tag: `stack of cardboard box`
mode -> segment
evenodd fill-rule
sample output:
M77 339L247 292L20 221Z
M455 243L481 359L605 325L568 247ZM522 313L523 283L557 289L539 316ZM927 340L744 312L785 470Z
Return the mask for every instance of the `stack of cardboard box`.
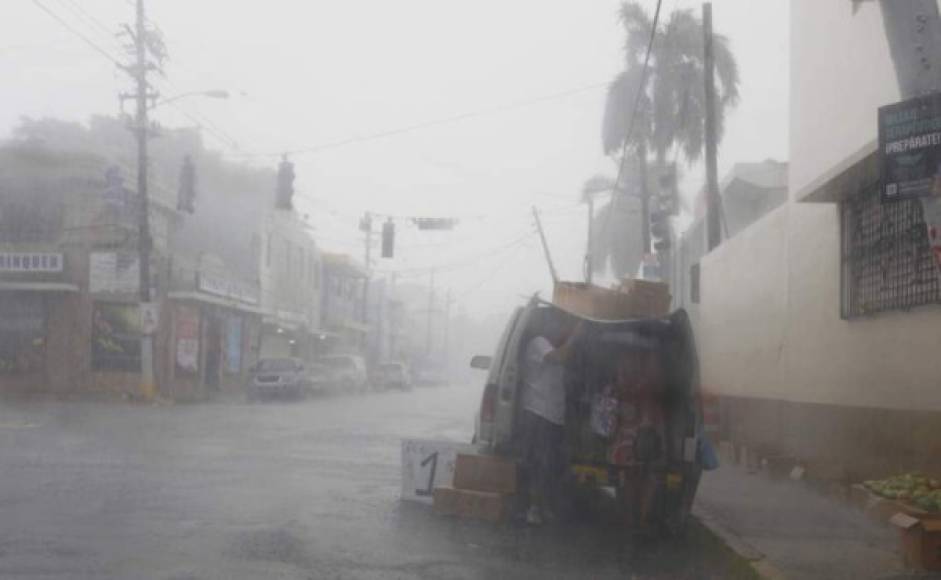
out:
M434 490L433 503L435 511L440 514L498 522L507 516L512 499L517 490L518 471L516 463L510 460L494 456L470 454L457 454L453 482L453 487L439 487Z
M584 317L601 320L616 320L661 317L669 313L671 298L668 285L664 283L624 278L618 287L610 289L579 282L557 282L554 288L553 303L568 311Z

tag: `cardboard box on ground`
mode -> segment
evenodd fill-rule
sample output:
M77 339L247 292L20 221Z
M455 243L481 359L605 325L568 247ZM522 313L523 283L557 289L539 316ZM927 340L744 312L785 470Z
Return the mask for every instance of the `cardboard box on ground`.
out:
M435 511L440 514L489 521L499 521L508 514L511 499L517 490L517 466L514 461L495 456L461 453L456 456L453 486L441 486L434 489L433 502Z
M907 566L914 568L932 571L941 571L941 520L929 518L925 519L911 516L900 511L891 517L890 523L897 527L901 536L902 550Z
M434 499L433 503L435 512L441 515L445 515L496 522L501 520L508 514L509 496L498 493L456 489L449 487L439 487L434 490Z
M454 488L461 489L506 494L514 494L517 490L517 466L515 462L501 457L482 455L460 454L456 458L454 478Z
M668 314L671 300L668 285L664 283L624 278L618 287L610 289L584 283L559 281L554 285L553 303L563 309L584 317L602 320L622 320L626 319L660 317Z

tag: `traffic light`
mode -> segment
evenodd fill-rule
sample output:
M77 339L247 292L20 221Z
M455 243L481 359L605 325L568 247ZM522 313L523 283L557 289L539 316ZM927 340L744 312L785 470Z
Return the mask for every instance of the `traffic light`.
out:
M395 224L390 217L382 226L382 258L393 258L394 254L395 228Z
M650 212L650 231L651 235L654 239L654 249L658 252L668 250L671 246L670 226L669 219L669 213L666 209L657 207Z
M276 207L280 209L292 209L292 200L294 193L294 189L293 185L295 177L294 166L292 162L288 161L286 154L279 165L277 177Z
M679 195L677 185L677 173L675 164L670 164L661 171L658 176L658 190L657 195L661 206L669 215L674 216L679 213Z

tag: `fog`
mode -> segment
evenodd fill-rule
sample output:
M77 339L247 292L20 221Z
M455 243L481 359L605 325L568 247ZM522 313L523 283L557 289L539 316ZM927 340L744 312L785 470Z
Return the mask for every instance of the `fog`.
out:
M150 17L164 33L170 56L164 73L154 81L163 97L210 89L230 90L229 100L190 98L156 109L154 117L167 127L190 127L199 118L205 144L231 160L274 168L282 151L311 150L291 156L297 167L297 209L312 216L321 248L363 256L363 240L355 225L364 211L401 216L453 216L462 220L454 232L434 234L400 227L395 260L379 260L375 267L420 280L438 266L438 287L452 289L469 315L504 312L523 295L551 293L551 280L536 237L497 253L532 227L531 205L544 211L547 236L562 278L581 279L585 244L585 206L578 203L582 184L594 174L616 174L616 164L600 152L600 128L606 85L622 67L623 32L617 20L618 2L485 2L466 5L428 1L300 4L286 0L263 3L161 2L148 7ZM8 5L1 27L0 71L8 81L0 118L0 134L10 132L20 116L58 118L86 123L91 114L116 114L118 92L129 90L125 74L36 6L26 1ZM741 69L741 104L730 112L720 156L720 175L735 162L786 158L787 60L786 2L758 7L743 0L716 1L716 29L729 37ZM60 1L49 4L85 36L114 54L120 54L113 32L133 17L131 4L107 0ZM682 193L690 200L703 183L701 165L686 170ZM667 2L664 11L699 7L694 2ZM472 112L466 118L433 124Z

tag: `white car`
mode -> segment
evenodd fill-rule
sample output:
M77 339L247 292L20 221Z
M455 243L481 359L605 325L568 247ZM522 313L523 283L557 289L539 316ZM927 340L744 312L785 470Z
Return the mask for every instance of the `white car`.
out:
M327 368L328 376L328 382L333 388L343 392L361 392L365 390L368 384L368 377L364 359L357 355L337 355L322 356L317 362Z

